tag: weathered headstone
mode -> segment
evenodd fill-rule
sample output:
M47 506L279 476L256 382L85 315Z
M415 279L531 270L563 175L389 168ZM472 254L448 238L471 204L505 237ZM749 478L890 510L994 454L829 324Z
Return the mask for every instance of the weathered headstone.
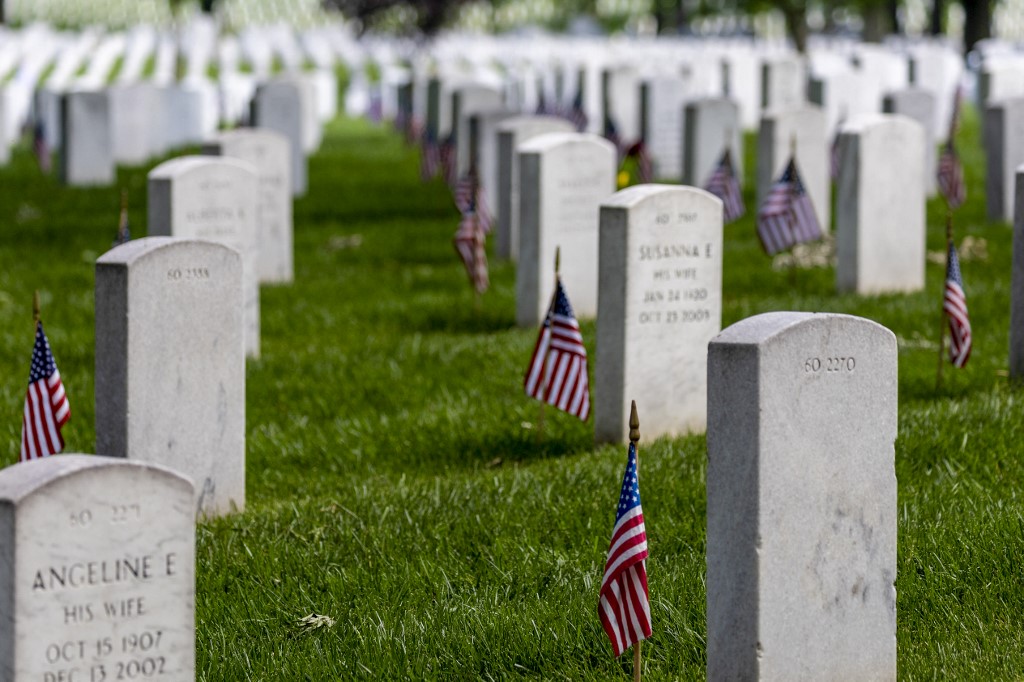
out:
M168 466L189 476L196 484L195 512L201 515L218 515L245 508L245 365L243 349L242 264L239 253L219 243L152 236L127 242L98 258L96 269L96 374L95 389L97 450L109 455Z
M62 129L61 136L63 142L60 158L60 178L64 184L75 186L106 185L115 182L115 165L112 150L112 135L108 95L102 91L73 91L63 94L61 116Z
M743 151L738 107L734 101L714 98L703 98L691 101L685 106L683 157L683 182L688 185L702 187L712 174L728 145L731 151L731 159L739 178L743 177L742 167Z
M169 469L98 456L66 454L17 464L0 471L0 643L0 679L76 682L124 679L192 680L195 675L195 524L192 483Z
M623 442L627 436L631 399L635 399L643 418L645 438L704 431L706 421L707 344L721 329L723 218L722 201L702 189L661 185L639 185L622 190L601 203L597 344L595 374L595 434L597 442Z
M939 132L936 128L937 122L937 101L935 95L927 90L914 88L888 92L883 99L883 112L904 115L920 123L925 133L925 154L924 167L925 189L928 196L935 196L937 187L936 146Z
M897 342L891 331L871 321L846 315L778 312L759 315L732 325L710 342L708 360L707 579L707 680L896 680L896 526L897 494L893 447L897 432Z
M290 143L292 191L292 196L304 196L307 190L307 161L303 144L303 99L302 88L295 83L286 81L272 81L257 88L252 104L252 119L255 126L275 131L285 136Z
M758 206L764 200L774 182L781 174L795 151L797 167L802 181L810 198L823 231L829 231L831 217L830 142L826 135L826 122L823 110L812 105L799 108L776 112L766 112L762 119L758 140L757 169L757 188Z
M836 274L838 290L864 294L919 291L925 286L925 197L923 172L925 135L922 126L909 118L890 114L862 115L843 124L839 143L843 161L839 173L836 200Z
M599 205L615 191L617 158L614 146L606 140L592 134L570 133L550 133L525 142L518 147L520 177L519 240L518 266L516 273L516 319L519 326L535 327L544 319L555 284L554 266L556 249L561 247L561 276L578 318L592 318L597 314Z
M502 120L497 129L498 145L497 194L491 201L491 205L496 207L497 214L496 237L496 252L499 257L515 260L518 258L518 249L519 172L517 146L533 138L546 133L559 132L574 132L574 125L563 119L550 116L523 116Z
M165 162L152 169L148 176L148 233L152 236L168 236L216 241L233 248L243 256L244 334L246 354L257 358L260 353L260 309L257 273L258 253L256 216L258 189L257 170L252 166L236 159L195 156L183 156Z
M257 280L263 283L287 283L293 281L293 222L291 186L291 153L287 137L270 130L255 128L243 128L219 133L204 146L204 153L235 158L247 162L256 169L258 177L258 193L256 211L258 253L257 260Z
M985 182L987 217L990 221L1010 221L1014 214L1014 173L1016 168L1024 162L1024 96L996 101L989 105L985 111L985 130L984 141L986 152L986 177Z

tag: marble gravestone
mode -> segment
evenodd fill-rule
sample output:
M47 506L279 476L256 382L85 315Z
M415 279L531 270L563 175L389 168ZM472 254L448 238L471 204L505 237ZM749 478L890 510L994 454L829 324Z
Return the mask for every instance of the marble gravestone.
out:
M304 128L303 91L300 85L287 81L272 81L259 86L253 99L251 116L254 126L278 132L286 137L290 145L292 196L304 196L307 190L307 161L304 149L303 132Z
M641 138L645 141L652 163L655 177L661 179L678 180L682 177L684 120L685 104L690 95L689 79L682 76L656 76L643 81L640 94L641 114Z
M1009 362L1009 374L1012 379L1024 379L1024 164L1017 167L1015 175L1015 190L1016 198L1013 229L1011 291Z
M114 158L117 163L128 165L142 165L156 155L164 152L162 141L156 138L164 135L165 126L174 118L169 114L165 117L165 96L161 89L151 83L137 83L130 85L113 87L107 90L110 104L111 127L117 133L112 137Z
M493 217L495 207L494 199L497 193L498 158L498 129L502 122L512 117L512 113L503 110L484 113L477 113L469 116L468 126L471 138L466 151L466 167L460 170L460 174L469 170L471 164L475 162L478 173L480 195L484 205Z
M986 153L986 172L985 185L987 216L990 221L1010 221L1014 215L1014 198L1015 169L1024 162L1024 96L997 101L989 105L984 112L985 124L984 142Z
M112 185L115 178L109 99L105 91L72 91L64 94L61 101L62 144L60 157L59 176L64 184L72 186Z
M258 253L256 267L258 281L262 283L289 283L293 281L293 221L291 185L291 154L287 138L271 130L252 128L242 128L219 133L204 145L204 153L238 159L248 163L255 168L258 176L258 191L256 211Z
M246 355L260 357L260 308L257 275L258 251L257 234L258 176L254 167L242 161L224 157L183 156L162 163L149 172L148 230L151 236L168 236L217 241L237 250L242 256Z
M838 291L865 294L920 291L925 283L925 196L923 173L925 134L920 124L904 116L888 114L859 116L847 122L841 127L839 145L843 160L838 177L836 199L836 277Z
M243 350L242 263L239 253L219 243L163 237L151 237L131 241L104 254L96 264L96 451L131 460L161 464L182 472L196 482L196 514L210 517L245 508L245 363Z
M766 112L762 119L757 144L757 201L760 206L775 180L781 175L795 150L797 167L802 181L813 205L823 232L829 232L831 216L830 141L826 134L826 120L824 111L818 107L808 105L801 108L775 112Z
M654 184L634 186L620 191L601 204L598 309L595 378L595 435L597 442L624 442L629 432L630 401L634 398L643 417L645 439L705 430L706 421L707 344L721 330L723 219L722 201L702 189Z
M886 93L883 99L883 112L904 115L920 123L925 133L925 153L924 168L925 188L927 196L934 196L937 191L937 157L936 148L937 140L936 121L937 101L934 93L923 89L911 88Z
M456 172L460 176L469 170L473 145L470 119L480 114L497 113L503 111L502 95L498 90L482 85L468 84L456 88L451 95L452 129L455 133ZM479 119L477 119L476 148L479 155L480 143Z
M162 467L93 455L66 454L21 463L0 470L0 674L0 681L81 682L124 679L193 680L195 675L195 532L192 483L184 476Z
M502 120L497 129L497 193L490 205L496 206L497 215L496 232L496 252L499 257L518 260L518 242L519 174L518 157L516 152L518 145L545 133L560 132L570 133L575 131L574 126L565 119L551 116L523 116Z
M743 172L742 166L743 150L738 105L732 100L713 98L695 99L686 104L684 117L683 170L683 183L702 188L713 172L728 144L731 151L732 164L742 184Z
M897 433L897 342L893 333L875 322L847 315L776 312L754 316L732 325L710 342L708 356L707 583L707 680L896 680L896 606L897 486L894 467L894 443Z
M762 78L761 105L764 110L779 111L803 107L806 101L806 68L802 59L797 55L778 55L765 59L762 65Z
M578 318L592 318L597 314L599 205L615 191L617 165L616 150L610 142L593 134L577 133L550 133L525 142L518 147L520 183L518 266L516 270L516 319L519 326L536 327L545 317L555 285L554 269L556 249L561 248L561 279Z

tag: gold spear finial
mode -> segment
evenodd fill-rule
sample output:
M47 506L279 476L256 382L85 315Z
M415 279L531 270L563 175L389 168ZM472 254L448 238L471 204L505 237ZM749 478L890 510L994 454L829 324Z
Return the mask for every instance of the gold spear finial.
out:
M629 439L631 443L636 444L640 438L639 421L635 400L631 400L631 410L629 422L630 429L629 434Z
M559 275L560 271L560 246L556 246L555 261L555 269L556 279Z
M33 321L34 327L38 326L40 319L40 298L39 291L35 289L33 297Z

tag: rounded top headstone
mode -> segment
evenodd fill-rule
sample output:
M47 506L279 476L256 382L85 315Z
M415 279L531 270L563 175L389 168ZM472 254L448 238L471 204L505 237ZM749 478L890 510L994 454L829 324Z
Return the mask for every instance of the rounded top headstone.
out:
M605 148L609 154L616 154L615 146L604 138L595 134L587 133L563 132L544 133L519 145L517 152L527 154L540 153L561 147L588 146L595 146Z
M130 266L156 253L168 248L179 248L183 245L189 245L197 249L204 249L212 251L226 251L232 253L241 258L240 252L222 243L199 239L189 239L161 236L156 236L131 240L123 244L116 246L105 253L97 260L97 265L121 265Z
M257 171L252 165L243 161L228 157L217 157L198 155L187 155L168 160L153 168L148 174L148 179L167 179L181 176L198 169L216 168L220 169L241 170L255 175Z
M699 196L711 201L721 204L721 199L709 192L699 187L649 183L630 186L614 193L602 202L602 207L632 209L656 197L670 199L681 196Z
M876 336L883 342L890 344L895 352L896 338L892 331L880 324L868 319L850 315L830 313L784 312L769 312L746 318L728 327L712 340L711 344L748 345L762 345L779 341L792 334L811 326L819 326L825 329L840 326L851 332L855 330L862 334Z
M0 504L9 503L17 503L55 483L86 472L96 471L110 466L123 467L146 472L165 479L169 485L182 486L192 495L193 483L189 478L167 467L106 456L68 453L20 463L0 470Z

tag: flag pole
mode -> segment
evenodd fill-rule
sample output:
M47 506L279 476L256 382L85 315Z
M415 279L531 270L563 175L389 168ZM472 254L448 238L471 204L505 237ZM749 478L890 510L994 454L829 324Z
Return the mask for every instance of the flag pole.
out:
M38 328L38 325L41 319L40 314L40 300L39 291L35 289L33 297L33 325L34 329Z
M636 453L636 459L637 473L639 469L639 454L636 445L640 438L639 423L638 414L635 400L632 400L629 424L629 439ZM642 669L641 648L643 640L640 640L635 643L634 647L633 666L634 664L633 679L634 682L640 682Z
M543 390L541 394L540 402L537 437L538 444L542 437L544 423L545 405L550 383L550 375L547 356L543 358L544 377ZM557 295L558 285L560 274L560 246L556 246L555 259L555 286L548 309L549 314L554 307Z
M940 323L938 361L936 383L936 391L940 390L942 384L945 348L945 297L943 294L942 301L942 306L940 310ZM952 211L947 209L946 232L946 246L945 251L946 257L945 262L947 272L949 267L949 252L952 241Z
M791 286L795 286L796 284L797 262L795 254L796 244L790 249L791 260L791 264L789 272ZM790 137L790 162L795 165L797 148L797 139L795 131Z

